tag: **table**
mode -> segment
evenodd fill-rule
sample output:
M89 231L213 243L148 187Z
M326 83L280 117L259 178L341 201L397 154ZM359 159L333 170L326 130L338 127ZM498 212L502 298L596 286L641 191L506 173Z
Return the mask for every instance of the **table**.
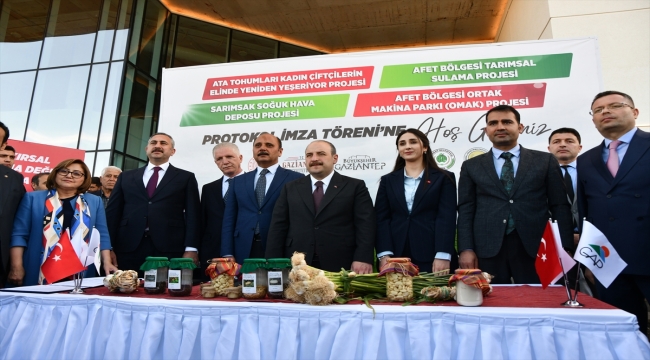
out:
M524 289L538 301L545 299L551 308L515 307L401 306L373 304L376 314L362 304L351 305L313 306L287 303L210 301L118 296L53 294L0 293L0 359L198 359L209 358L234 359L515 359L650 359L650 345L644 335L639 332L636 318L629 313L604 305L602 309L585 308L579 309L560 308L552 305L562 301L563 288L513 287L495 287L493 298L506 297L517 299ZM525 298L521 300L512 305L526 306Z

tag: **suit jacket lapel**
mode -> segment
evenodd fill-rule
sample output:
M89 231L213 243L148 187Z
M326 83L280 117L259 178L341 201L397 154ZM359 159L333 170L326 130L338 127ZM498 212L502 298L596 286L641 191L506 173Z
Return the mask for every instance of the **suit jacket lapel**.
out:
M178 171L174 166L170 164L167 169L164 175L160 181L153 194L152 198L156 196L161 190L161 189L172 181L174 177L178 175Z
M2 213L6 203L8 207L9 193L11 189L10 180L11 182L9 168L6 169L2 169L0 172L0 215L4 214Z
M496 185L503 193L503 194L507 196L509 195L506 191L497 174L494 163L494 155L491 149L486 154L480 157L480 162L484 170L487 175ZM514 185L513 188L514 190Z
M524 182L526 174L532 165L532 161L528 160L529 153L528 150L520 146L520 156L517 170L515 174L514 184L511 190L511 194L515 194L519 186Z
M388 187L394 192L400 207L402 208L404 212L408 214L408 207L406 202L406 198L404 184L404 170L400 170L393 173L389 176L387 178L390 186Z
M280 186L284 184L284 180L288 174L286 170L280 167L278 167L271 183L265 195L264 200L261 207L264 207L268 201L269 197L269 194L272 194L280 188Z
M607 168L605 163L603 160L602 155L604 147L604 140L599 147L598 145L598 151L592 151L590 154L590 159L593 166L603 178L610 184L615 180Z
M243 192L249 194L250 201L257 206L257 200L255 192L255 177L257 173L257 169L253 171L244 175L241 175L245 177L244 182L245 191Z
M650 142L648 139L641 136L640 130L637 130L630 143L617 173L611 184L611 187L614 187L634 166L637 163L644 153L650 149Z
M311 176L306 176L299 180L300 184L298 187L298 194L312 214L315 215L315 209L311 181Z
M146 188L146 186L143 181L144 174L146 169L146 166L138 169L133 173L135 177L134 181L138 188L140 188L141 195L145 197L147 200L149 197Z
M434 182L437 176L435 175L442 174L438 172L430 171L429 172L428 180L425 180L425 174L423 174L423 177L419 183L418 187L415 194L414 201L411 212L413 213L425 195L431 187L430 185Z
M330 182L325 193L316 216L322 212L323 210L333 199L342 189L347 183L343 178L338 172L334 172Z

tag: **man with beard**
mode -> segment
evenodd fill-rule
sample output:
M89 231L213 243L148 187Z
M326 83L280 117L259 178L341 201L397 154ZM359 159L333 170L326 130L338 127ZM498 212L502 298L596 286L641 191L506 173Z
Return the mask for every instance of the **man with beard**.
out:
M241 264L247 258L264 258L266 248L267 236L274 205L285 183L304 176L297 172L285 169L279 166L278 160L282 153L282 147L281 140L272 134L264 132L255 141L253 147L253 156L258 165L256 170L235 178L231 183L232 188L227 201L222 230L221 254L225 257L232 257Z
M145 149L149 162L145 167L123 172L118 178L110 197L106 213L110 236L116 259L113 264L124 270L137 270L142 277L140 267L148 256L162 256L170 258L184 257L191 258L198 264L198 249L200 238L200 204L197 181L193 173L177 168L169 163L169 159L175 152L174 141L170 135L163 133L157 133L151 136Z
M359 274L371 273L376 229L376 219L372 201L364 181L341 175L333 169L338 159L334 145L327 141L317 140L308 145L305 151L305 160L310 176L304 177L285 185L276 203L269 231L266 258L288 258L296 251L305 253L306 264L328 271L338 271L342 268L349 269Z
M460 253L459 263L461 268L478 268L495 276L491 283L500 284L516 283L521 284L540 282L535 269L535 261L544 230L550 215L553 219L557 220L564 248L573 249L573 230L570 205L560 172L558 161L549 153L526 149L518 144L518 138L523 129L518 111L509 105L500 105L487 111L485 132L494 146L489 152L465 161L461 168L458 191L458 249Z
M118 178L122 171L119 167L113 166L108 166L102 170L102 174L100 177L100 189L96 191L90 191L88 192L94 195L100 196L104 204L105 209L106 208L110 198L110 196L116 183Z

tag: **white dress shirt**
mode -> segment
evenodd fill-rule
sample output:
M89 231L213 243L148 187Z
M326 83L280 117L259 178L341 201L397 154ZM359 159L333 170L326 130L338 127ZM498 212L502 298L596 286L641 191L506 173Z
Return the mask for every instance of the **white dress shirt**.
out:
M514 176L516 177L520 155L520 145L518 144L510 150L505 151L497 149L492 146L493 158L495 167L498 177L500 178L503 165L505 164L505 159L500 157L502 153L507 152L511 153L513 156L511 159L513 166Z
M333 171L327 176L321 180L315 179L311 174L310 176L312 187L312 195L315 190L316 190L316 185L314 184L318 181L324 182L323 183L323 194L325 194L332 177L334 173L334 171Z

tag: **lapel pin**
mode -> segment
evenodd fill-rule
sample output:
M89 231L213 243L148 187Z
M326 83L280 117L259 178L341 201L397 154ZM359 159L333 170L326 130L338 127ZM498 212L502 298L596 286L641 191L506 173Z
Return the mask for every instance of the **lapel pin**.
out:
M431 184L431 181L429 180L426 181L428 182L426 183Z
M334 185L334 188L338 188L337 185Z
M8 178L8 175L5 174L4 177L7 178Z

